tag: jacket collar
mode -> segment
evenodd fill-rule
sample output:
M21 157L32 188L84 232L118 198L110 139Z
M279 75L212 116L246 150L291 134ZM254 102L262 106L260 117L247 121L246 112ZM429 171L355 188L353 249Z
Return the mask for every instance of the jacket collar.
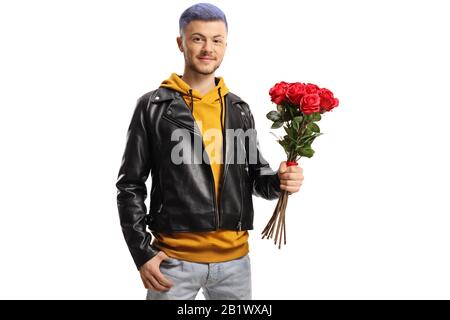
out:
M167 102L167 107L163 109L164 115L174 118L176 116L177 123L183 127L188 128L196 134L201 136L200 131L196 126L196 124L190 110L187 105L184 109L181 105L184 104L183 99L180 93L170 88L159 88L153 91L149 99L150 103L158 104L163 102ZM242 113L240 107L227 107L230 106L234 106L239 103L247 103L236 95L230 92L229 92L224 96L226 107L224 129L242 129L241 115ZM226 143L227 139L227 133L224 137L225 153L225 163L224 175L226 173L230 160L236 153L233 148L236 148L236 144L232 144Z
M150 103L158 103L175 99L181 98L181 94L173 89L161 87L153 91L153 93L150 98ZM241 103L247 103L238 96L230 92L229 92L224 96L227 97L232 104Z

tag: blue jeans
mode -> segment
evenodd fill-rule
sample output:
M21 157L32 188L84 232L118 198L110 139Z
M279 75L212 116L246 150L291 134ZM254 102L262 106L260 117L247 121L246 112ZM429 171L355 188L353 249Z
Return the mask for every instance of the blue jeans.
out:
M243 257L228 261L216 263L199 263L170 258L161 262L160 267L160 272L175 284L167 291L157 291L150 289L147 290L147 300L194 300L201 287L206 300L240 300L244 299L251 300L251 271L250 258L247 253Z

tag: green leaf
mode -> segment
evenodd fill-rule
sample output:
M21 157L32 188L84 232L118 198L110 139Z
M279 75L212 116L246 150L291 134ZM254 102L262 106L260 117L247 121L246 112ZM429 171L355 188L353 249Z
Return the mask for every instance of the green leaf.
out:
M317 113L313 113L312 116L312 121L317 122L315 121L319 121L321 120L321 116L320 112L315 112Z
M293 118L293 122L295 122L299 124L303 121L303 117L301 116L297 116Z
M323 134L324 133L315 133L311 134L312 135L305 137L308 139L314 138L314 139L319 136Z
M295 134L296 133L294 128L292 126L290 127L285 127L287 128L286 132L288 133L290 137L293 137Z
M311 148L311 145L317 137L323 134L324 133L320 133L310 136L301 138L300 140L298 144L299 144L298 148L302 148L306 147Z
M299 142L299 147L311 147L311 145L317 137L323 134L324 133L317 133L319 134L309 135L311 136L302 137Z
M285 123L281 120L277 120L279 121L275 121L272 125L271 128L274 129L281 128L279 127L283 126L283 123Z
M287 141L283 140L280 140L278 141L281 146L282 146L286 153L290 152L289 151L289 143Z
M273 121L277 121L281 119L281 115L276 111L270 111L266 116L269 120Z
M320 132L320 128L319 127L316 123L312 122L308 124L307 127L313 132L318 133Z
M307 126L303 134L303 136L309 136L313 134L312 130L308 127L310 126Z
M292 121L293 128L297 131L299 130L299 123L295 121Z
M294 127L289 127L285 126L283 127L288 136L289 139L293 141L297 141L298 132L296 131Z
M298 150L298 151L301 156L304 156L310 158L313 156L315 151L312 148L308 147L303 147Z
M280 112L284 111L284 107L281 105L277 105L277 108L278 112L282 113Z

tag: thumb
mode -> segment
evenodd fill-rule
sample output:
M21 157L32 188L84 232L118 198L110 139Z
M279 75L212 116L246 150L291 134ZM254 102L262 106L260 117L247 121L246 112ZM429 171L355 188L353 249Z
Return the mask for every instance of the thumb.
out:
M158 255L161 261L163 261L169 259L169 258L165 252L164 251L160 251L159 250Z
M283 173L287 171L287 166L286 161L282 161L280 164L279 169L279 173Z

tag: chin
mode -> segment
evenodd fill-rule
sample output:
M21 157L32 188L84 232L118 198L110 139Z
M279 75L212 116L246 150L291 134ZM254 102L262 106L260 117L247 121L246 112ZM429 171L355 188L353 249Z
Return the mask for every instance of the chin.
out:
M194 70L199 73L206 75L212 74L218 69L215 67L210 67L206 68L198 67L196 66Z

